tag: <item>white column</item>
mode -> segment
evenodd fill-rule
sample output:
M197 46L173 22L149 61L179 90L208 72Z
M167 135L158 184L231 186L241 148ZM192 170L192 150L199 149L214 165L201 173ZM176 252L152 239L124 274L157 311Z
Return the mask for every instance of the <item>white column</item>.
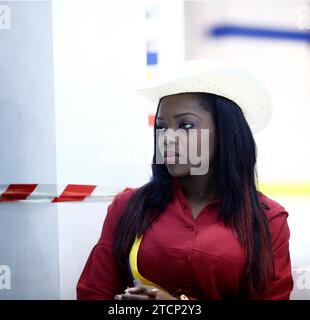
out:
M1 150L0 163L0 184L43 183L57 183L56 166L55 117L53 86L52 30L51 9L51 3L47 1L35 1L31 2L13 1L4 2L0 1L0 5L10 13L10 24L8 28L0 28L0 146ZM0 203L0 265L9 266L11 273L10 289L0 289L0 299L57 299L59 294L58 236L57 209L55 205L43 204ZM4 17L3 10L0 19Z

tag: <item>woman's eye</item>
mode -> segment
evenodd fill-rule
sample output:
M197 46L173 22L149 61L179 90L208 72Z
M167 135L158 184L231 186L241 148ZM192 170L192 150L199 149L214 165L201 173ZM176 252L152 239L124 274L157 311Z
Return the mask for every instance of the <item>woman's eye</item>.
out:
M192 124L187 122L183 122L181 125L181 127L187 130L192 128L194 126Z
M180 128L184 128L186 130L191 129L193 126L193 124L186 122L184 122L180 124ZM166 129L167 131L167 129L161 126L157 125L157 129L163 131L163 133Z
M166 129L161 126L157 126L157 129L163 131Z

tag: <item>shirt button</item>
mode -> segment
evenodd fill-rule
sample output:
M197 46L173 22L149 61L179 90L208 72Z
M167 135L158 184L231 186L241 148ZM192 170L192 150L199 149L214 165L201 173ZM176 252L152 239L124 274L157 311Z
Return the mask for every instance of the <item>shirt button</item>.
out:
M196 227L195 229L195 226L191 225L188 225L187 228L192 231L195 231Z

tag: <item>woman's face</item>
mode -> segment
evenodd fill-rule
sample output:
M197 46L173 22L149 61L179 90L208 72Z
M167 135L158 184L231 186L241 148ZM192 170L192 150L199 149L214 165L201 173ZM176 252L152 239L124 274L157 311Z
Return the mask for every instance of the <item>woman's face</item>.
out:
M200 98L197 94L191 93L184 93L166 96L161 100L156 120L158 130L157 135L157 145L161 145L157 149L163 158L169 172L172 177L182 177L190 174L197 175L202 175L208 172L209 166L214 158L216 141L215 132L215 125L211 113L203 109L200 103ZM170 153L173 156L169 157Z

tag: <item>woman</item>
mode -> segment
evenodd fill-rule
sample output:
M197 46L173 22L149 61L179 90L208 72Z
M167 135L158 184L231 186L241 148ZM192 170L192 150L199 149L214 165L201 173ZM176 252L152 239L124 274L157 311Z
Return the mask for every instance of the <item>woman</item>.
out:
M127 299L131 300L160 299L171 300L186 299L289 299L293 286L289 249L290 232L287 222L288 213L283 207L257 190L255 181L256 147L252 132L259 130L268 123L270 112L270 100L261 83L251 75L241 70L219 65L209 61L186 62L175 77L139 92L158 102L154 130L154 153L152 167L153 176L149 182L137 189L127 188L116 196L108 210L100 239L92 251L77 286L77 299ZM192 161L196 150L196 156L201 161ZM134 281L140 285L133 286Z

